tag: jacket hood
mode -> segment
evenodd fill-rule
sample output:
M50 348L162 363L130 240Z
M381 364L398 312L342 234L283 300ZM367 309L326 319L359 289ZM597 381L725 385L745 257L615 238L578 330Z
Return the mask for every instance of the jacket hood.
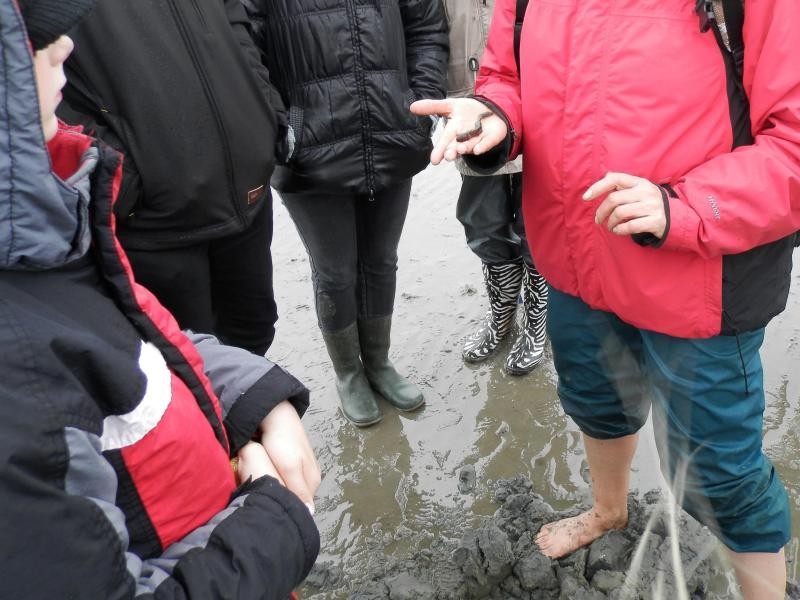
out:
M75 154L75 160L62 159L63 164L73 166L71 176L66 181L55 174L44 138L40 117L37 88L33 69L32 56L23 21L14 0L0 0L0 111L0 203L0 270L41 270L59 266L85 255L90 241L88 222L89 175L97 158L97 150L90 147L90 139L73 131L60 131L51 143ZM74 139L65 145L58 139L65 135Z

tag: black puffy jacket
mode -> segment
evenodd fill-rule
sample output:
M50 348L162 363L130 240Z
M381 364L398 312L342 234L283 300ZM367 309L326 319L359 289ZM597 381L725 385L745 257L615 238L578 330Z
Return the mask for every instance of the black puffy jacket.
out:
M371 194L418 173L429 163L431 120L410 114L409 104L419 98L444 98L448 55L447 23L440 0L242 0L252 20L255 39L264 54L272 79L289 109L290 144L294 146L286 164L277 166L271 184L280 191L300 191L323 188L351 193Z
M68 81L59 115L67 122L80 123L125 155L124 179L116 208L119 238L126 248L145 249L184 246L236 233L248 227L264 202L275 161L275 147L285 115L279 95L269 82L269 75L250 36L248 16L238 0L109 0L99 3L72 33L76 48L66 65Z

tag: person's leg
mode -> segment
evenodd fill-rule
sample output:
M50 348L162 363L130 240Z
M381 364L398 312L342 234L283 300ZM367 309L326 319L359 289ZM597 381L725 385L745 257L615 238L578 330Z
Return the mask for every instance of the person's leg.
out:
M516 313L516 304L523 278L523 264L519 239L513 232L514 208L510 199L514 176L498 175L494 176L464 176L456 210L456 216L463 226L469 248L481 259L484 278L490 304L490 310L477 329L465 341L461 356L467 362L481 362L490 356L511 329Z
M389 358L392 316L396 291L397 251L409 203L411 179L397 184L390 189L379 192L372 201L360 197L357 207L357 237L359 276L358 280L359 300L358 326L362 360L370 383L389 403L401 410L408 411L417 409L424 404L424 397L416 387L397 372Z
M782 549L776 553L738 553L728 550L728 555L735 570L744 600L781 600L785 599L786 575L786 566L784 550Z
M396 291L398 248L409 205L411 179L399 182L388 189L376 193L374 201L362 196L357 199L356 216L359 303L358 307L359 317L380 317L392 314Z
M645 362L653 390L653 419L663 471L683 508L716 534L728 548L745 598L783 598L786 572L782 549L790 537L790 520L787 496L777 473L761 448L764 406L763 375L759 352L764 332L759 330L732 336L720 336L708 339L686 340L643 331Z
M512 241L517 245L519 254L528 266L534 266L534 262L527 241L527 236L524 225L523 208L523 173L519 172L509 176L509 197L512 214L511 228L512 234Z
M336 376L336 385L345 417L358 426L366 426L379 422L382 417L376 398L367 379L361 362L358 330L356 225L355 198L348 196L334 196L322 193L281 193L282 199L308 252L312 272L317 318Z
M281 197L307 251L311 268L318 325L322 331L338 331L354 323L357 317L357 264L355 198L347 195L333 195L321 191L311 192L281 193Z
M513 212L512 230L524 262L523 293L523 318L519 333L507 357L505 365L507 373L514 375L523 375L532 371L543 360L546 337L546 325L548 290L546 282L534 265L527 242L522 211L522 173L517 173L510 176L509 196Z
M633 434L613 439L595 439L584 433L583 438L592 484L593 504L592 508L574 517L565 519L543 526L536 538L537 544L544 555L555 559L566 555L590 543L608 531L622 528L626 525L628 517L627 502L631 463L637 446L638 434Z
M272 215L272 198L268 193L263 206L247 230L210 243L211 293L216 326L215 331L222 342L243 348L260 355L264 355L274 339L277 314L272 282L272 262L270 248L273 230Z
M558 393L564 410L577 424L582 431L592 480L593 507L579 516L544 525L537 537L537 544L547 557L558 558L590 543L608 530L623 527L627 521L627 498L630 467L637 440L636 434L646 420L650 408L642 372L641 337L638 330L623 323L612 314L591 309L579 299L550 288L550 318L547 323L558 377Z
M151 291L156 297L173 315L181 328L193 330L197 332L216 334L211 295L211 282L209 269L208 244L201 244L190 247L150 251L140 250L126 250L136 281Z

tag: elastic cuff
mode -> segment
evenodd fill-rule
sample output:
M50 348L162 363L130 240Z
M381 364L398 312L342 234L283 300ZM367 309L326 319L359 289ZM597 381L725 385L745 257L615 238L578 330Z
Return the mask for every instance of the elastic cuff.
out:
M655 235L649 232L632 234L631 237L636 244L645 247L660 248L665 242L669 233L671 220L670 213L670 207L669 196L676 197L674 191L666 184L657 186L661 194L666 220L666 224L664 232L661 238L656 237Z
M491 175L504 166L508 162L514 146L515 138L515 133L508 118L502 109L490 100L481 96L470 96L474 99L482 103L505 122L508 133L503 142L497 145L484 154L478 156L472 155L467 155L463 157L465 162L469 168L479 175Z
M302 383L281 368L275 365L244 394L236 401L225 418L224 423L229 439L231 456L235 456L238 451L257 433L261 422L277 404L288 399L301 417L309 405L309 391Z
M311 513L306 505L300 500L298 496L279 483L278 480L268 475L265 475L255 480L249 479L238 488L232 496L231 500L239 496L246 495L251 496L245 500L245 507L249 502L258 503L257 496L265 496L280 505L295 525L302 541L305 557L301 578L305 579L313 566L320 549L320 541L318 529Z

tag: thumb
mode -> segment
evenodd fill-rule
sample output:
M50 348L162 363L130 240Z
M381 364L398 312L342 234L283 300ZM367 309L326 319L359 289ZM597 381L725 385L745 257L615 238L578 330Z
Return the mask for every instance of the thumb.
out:
M445 116L449 116L452 110L452 102L448 99L438 100L426 99L416 101L411 104L410 107L411 112L417 115L424 116L432 115Z

